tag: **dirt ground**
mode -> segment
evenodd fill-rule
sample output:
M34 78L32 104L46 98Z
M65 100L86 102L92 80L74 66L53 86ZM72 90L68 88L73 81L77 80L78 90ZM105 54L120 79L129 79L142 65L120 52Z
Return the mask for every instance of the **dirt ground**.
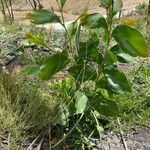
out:
M91 139L92 147L93 147L92 150L150 150L150 129L145 127L141 127L141 128L132 129L127 136L122 138L120 134L112 132L113 131L105 131L104 136L103 134L102 142L101 142L97 139ZM8 146L7 139L0 136L0 150L4 150L8 149ZM26 144L21 148L20 146L19 150L27 150L27 147L31 144L29 143L27 144ZM32 146L30 150L40 150L37 148L35 148L37 144L33 145L34 148L33 149ZM43 148L41 149L45 150L47 149ZM126 145L126 149L125 147Z
M86 6L90 12L100 12L101 14L105 14L105 10L99 7L99 0L68 0L64 8L64 12L65 20L67 21L71 21L78 17L78 16L82 11ZM25 19L26 18L26 14L32 10L32 7L25 1L19 0L19 3L17 0L16 2L13 6L14 12L15 15L14 15L16 19L21 20ZM148 3L148 0L123 0L123 12L127 11L132 10L139 4L144 2L147 3ZM56 1L57 0L41 0L41 2L44 7L44 8L49 9L53 7L53 8L57 13L59 16L58 7ZM0 20L2 20L2 14L0 14Z
M104 150L145 150L150 150L150 129L145 127L140 128L132 129L126 137L122 138L120 134L117 134L113 132L109 131L105 131L105 133L103 137L102 145ZM101 147L99 143L100 143L99 140L93 140L93 150L103 150L99 147ZM126 145L126 149L125 149L125 145Z

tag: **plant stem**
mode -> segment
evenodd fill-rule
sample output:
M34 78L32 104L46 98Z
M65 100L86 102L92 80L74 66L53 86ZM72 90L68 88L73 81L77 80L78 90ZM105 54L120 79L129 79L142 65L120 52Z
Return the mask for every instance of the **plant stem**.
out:
M72 55L73 57L73 50L70 36L69 35L68 31L65 25L65 19L63 13L63 9L60 5L58 0L56 0L57 4L58 4L59 10L61 14L62 21L61 24L64 28L69 41L69 44Z
M112 6L111 7L107 9L107 21L108 25L108 29L107 33L108 31L107 40L107 49L109 49L111 37L112 29L113 17L112 13L113 15L113 11L114 1L112 0Z
M54 148L63 142L74 130L78 125L84 115L84 113L82 113L80 117L75 124L67 134L53 146L50 148Z

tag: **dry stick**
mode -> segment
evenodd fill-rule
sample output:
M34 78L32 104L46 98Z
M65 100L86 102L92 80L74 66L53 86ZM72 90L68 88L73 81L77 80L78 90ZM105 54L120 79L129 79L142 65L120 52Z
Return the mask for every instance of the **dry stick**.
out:
M12 0L9 0L10 9L11 15L11 19L14 20L14 16L12 4Z
M41 140L38 146L37 145L37 150L40 150L43 142L44 140L45 135L44 135Z
M8 150L10 150L10 134L9 132L8 139Z
M34 144L38 139L40 136L41 135L38 135L29 146L27 149L27 150L31 150L33 145L34 145Z
M125 150L129 150L126 142L124 138L122 129L121 128L121 124L119 118L117 118L117 120L118 124L121 137L122 143L123 141L123 145L125 149Z

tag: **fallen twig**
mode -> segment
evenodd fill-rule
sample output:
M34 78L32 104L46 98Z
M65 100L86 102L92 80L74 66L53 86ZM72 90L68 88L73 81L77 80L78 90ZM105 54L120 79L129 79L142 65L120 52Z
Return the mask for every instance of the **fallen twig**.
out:
M129 150L126 142L124 138L122 129L121 128L121 124L119 118L117 118L117 120L120 132L122 142L125 149L125 150Z
M28 150L32 150L32 147L36 141L37 141L40 136L41 135L38 135L29 146L27 149Z

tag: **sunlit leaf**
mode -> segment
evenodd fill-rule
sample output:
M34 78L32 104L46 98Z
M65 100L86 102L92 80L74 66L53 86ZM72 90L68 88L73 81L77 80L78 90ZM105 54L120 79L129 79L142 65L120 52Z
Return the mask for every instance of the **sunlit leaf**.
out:
M42 64L40 68L40 71L39 75L42 80L48 80L52 77L51 76L63 69L68 63L68 54L65 50L61 52L47 58Z
M78 22L76 21L74 22L73 22L69 25L68 32L70 37L72 41L74 41L77 33L78 26Z
M115 15L122 9L123 5L123 4L122 0L115 0L114 2L113 11L113 15Z
M135 58L121 50L121 49L119 45L116 45L111 48L111 52L115 54L116 55L119 62L124 63L128 63L130 62Z
M33 34L29 33L26 33L26 38L27 38L29 42L36 43L34 44L40 45L44 47L47 47L47 43L45 41L43 36L37 36Z
M108 68L104 70L104 71L107 81L112 88L112 90L113 90L119 93L130 92L131 92L131 88L129 84L125 75L123 75L125 74L116 69L112 67L113 68Z
M85 112L89 107L89 103L88 98L85 94L85 93L79 91L77 92L76 93L76 101L75 102L76 114L80 114Z
M59 16L58 16L52 12L47 10L41 9L40 10L36 10L32 13L30 13L27 15L27 19L29 19L32 23L37 24L53 23L60 23L61 22Z
M96 99L94 103L93 102L93 107L98 113L102 115L114 117L118 116L119 112L118 106L117 105L115 101L104 99L100 97L101 98L97 97L97 101Z
M116 27L113 32L112 35L114 38L118 43L121 49L126 53L132 56L135 56L148 57L148 47L144 38L142 34L137 30L136 29L126 25L120 25Z
M103 16L98 13L92 13L94 14L90 14L84 15L81 19L81 25L84 26L85 26L91 29L94 29L102 27L102 28L107 29L108 26L106 20Z

